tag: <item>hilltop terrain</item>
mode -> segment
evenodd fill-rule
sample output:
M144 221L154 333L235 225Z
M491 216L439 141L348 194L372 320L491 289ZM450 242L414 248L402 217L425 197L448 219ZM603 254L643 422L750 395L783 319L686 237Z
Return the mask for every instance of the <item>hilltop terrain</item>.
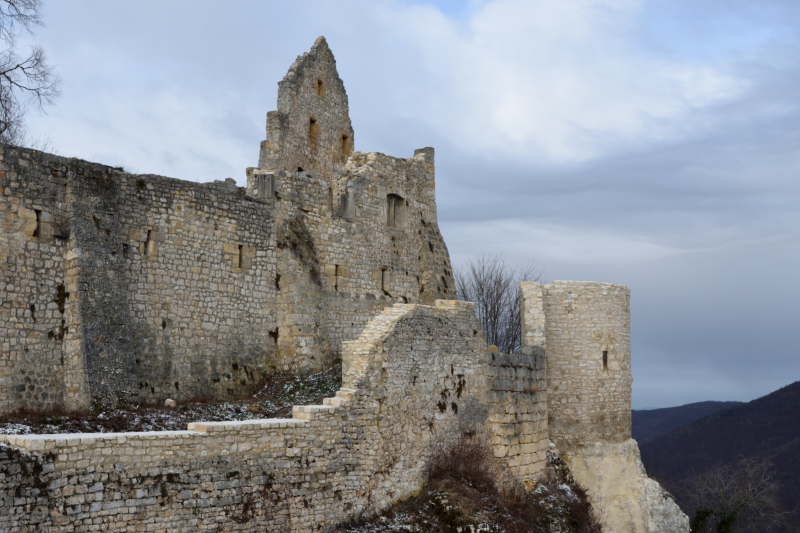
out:
M660 481L673 492L682 504L681 489L684 482L693 475L702 473L715 464L733 465L742 457L767 460L773 463L777 479L782 487L780 497L783 508L797 514L800 510L800 382L796 382L761 398L714 413L642 444L641 451L642 459L649 474Z
M733 407L742 403L733 401L729 402L707 401L666 408L632 411L632 437L638 441L640 445L666 433L723 409Z

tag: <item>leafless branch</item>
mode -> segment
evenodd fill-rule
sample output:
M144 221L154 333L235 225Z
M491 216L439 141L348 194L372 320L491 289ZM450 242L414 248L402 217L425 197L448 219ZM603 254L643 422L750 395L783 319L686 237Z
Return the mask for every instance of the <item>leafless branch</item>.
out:
M21 29L31 33L34 26L42 26L41 14L42 0L3 0L0 4L0 39L6 42L9 47L13 47L16 36Z
M470 262L464 267L454 269L454 278L456 286L457 297L462 300L475 302L476 315L487 337L487 343L496 345L499 351L506 353L516 353L520 350L521 328L519 313L519 283L524 280L537 281L541 279L542 271L533 263L519 269L509 266L502 256L492 256L484 255Z
M33 27L42 24L40 12L42 4L41 0L0 0L0 37L9 47L0 53L0 142L15 144L23 144L25 137L23 120L27 109L26 103L35 103L40 110L54 103L60 93L59 89L60 81L52 66L48 64L45 52L38 46L32 47L28 56L23 58L16 53L14 46L17 34L23 30L31 32Z
M725 465L717 465L690 481L687 490L695 515L692 525L692 532L706 532L731 533L757 527L761 530L773 530L780 531L788 515L780 509L778 497L780 486L776 479L773 465L766 461L754 459L742 458L735 466Z

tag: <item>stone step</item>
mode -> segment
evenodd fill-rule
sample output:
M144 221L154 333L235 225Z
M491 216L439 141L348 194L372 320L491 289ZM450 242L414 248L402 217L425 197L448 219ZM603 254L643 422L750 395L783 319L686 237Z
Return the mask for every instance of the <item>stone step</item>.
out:
M313 420L321 416L331 414L335 412L337 406L329 405L308 405L304 406L293 406L293 419L309 420Z

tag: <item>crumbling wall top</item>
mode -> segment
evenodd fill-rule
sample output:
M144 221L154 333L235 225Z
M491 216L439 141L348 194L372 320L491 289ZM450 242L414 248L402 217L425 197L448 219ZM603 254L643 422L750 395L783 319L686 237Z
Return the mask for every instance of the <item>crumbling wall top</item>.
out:
M278 96L278 109L267 114L267 140L263 142L258 168L267 171L317 171L327 178L332 172L343 165L353 150L354 133L350 121L347 95L342 81L336 68L336 61L324 37L319 37L308 52L297 58L279 85Z

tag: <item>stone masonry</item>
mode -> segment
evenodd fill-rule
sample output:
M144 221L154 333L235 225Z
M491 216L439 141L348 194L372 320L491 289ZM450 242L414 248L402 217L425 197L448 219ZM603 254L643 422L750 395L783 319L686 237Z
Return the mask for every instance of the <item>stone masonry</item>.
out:
M187 431L146 433L0 436L0 532L176 531L324 531L352 517L372 514L421 490L431 451L462 433L482 435L491 443L503 482L515 481L530 489L544 473L547 446L558 448L610 533L686 533L689 522L666 492L645 474L631 433L630 291L624 286L590 282L521 283L520 298L522 341L519 355L490 351L470 303L456 301L449 256L436 221L434 149L422 148L407 159L354 151L347 96L326 41L320 37L309 52L299 57L279 85L278 109L270 113L257 167L248 168L246 189L230 181L201 184L152 175L131 175L124 170L0 144L0 413L21 409L83 408L122 399L154 400L209 395L221 398L254 390L276 370L303 373L327 368L341 355L343 388L318 406L295 406L292 418L191 424Z
M93 402L133 398L148 401L210 394L219 397L251 391L277 369L303 373L327 368L340 354L342 342L355 339L369 320L394 302L432 304L436 298L453 298L455 293L448 253L437 224L434 185L434 154L431 148L418 150L412 158L400 159L381 154L354 152L346 93L325 40L320 38L308 53L299 58L279 86L278 111L270 113L258 168L248 169L248 189L237 188L232 181L201 184L151 175L134 175L105 166L0 144L0 262L0 413L18 409L85 408Z
M526 413L536 397L520 390L533 384L531 361L522 355L500 359L488 349L475 319L473 304L438 300L434 306L397 304L371 321L356 341L344 343L342 389L322 405L294 407L294 419L190 424L188 431L116 434L0 436L0 479L0 531L34 532L163 530L179 531L320 531L356 515L373 513L418 491L424 481L425 465L434 445L466 431L503 437L494 443L500 466L516 478L534 480L543 470L547 438L544 426L502 420L511 413Z
M522 347L534 346L546 353L546 402L548 438L568 464L575 479L585 490L606 531L617 533L687 533L690 521L681 511L670 494L648 476L641 462L637 442L631 438L631 399L630 290L625 286L595 282L556 281L548 285L528 281L521 284Z

